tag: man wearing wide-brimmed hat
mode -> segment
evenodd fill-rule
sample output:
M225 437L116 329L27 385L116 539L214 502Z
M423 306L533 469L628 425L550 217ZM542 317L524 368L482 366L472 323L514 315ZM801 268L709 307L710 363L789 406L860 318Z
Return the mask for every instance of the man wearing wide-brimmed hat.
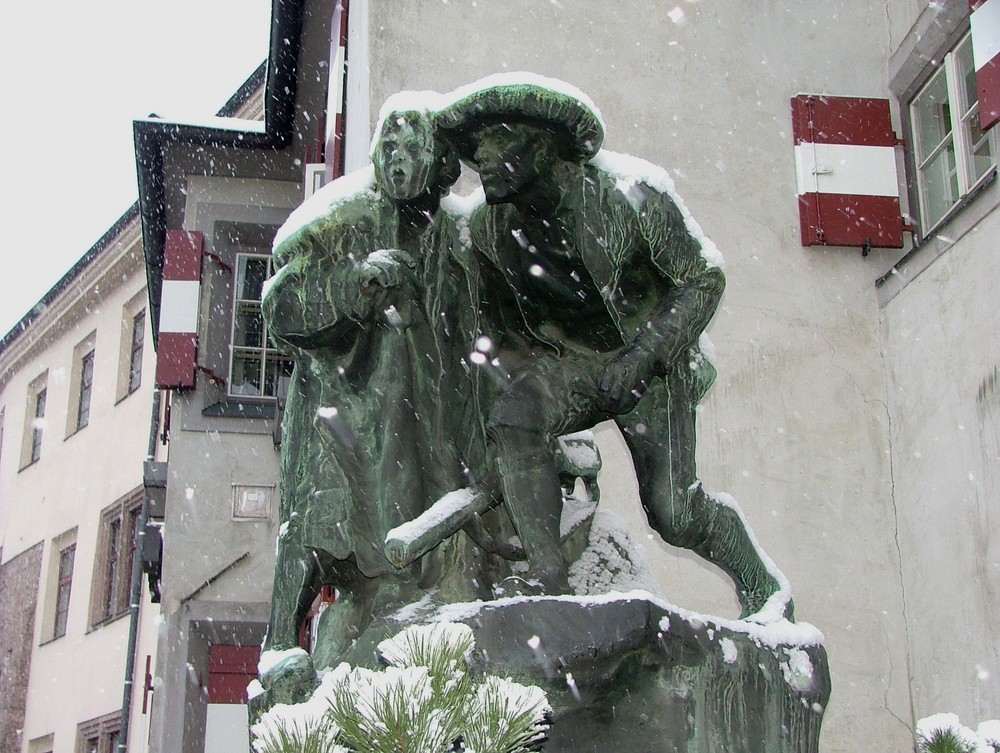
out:
M598 152L604 135L600 116L585 95L564 84L523 73L490 78L454 93L451 104L438 113L438 123L463 160L479 173L487 203L473 214L470 225L482 296L482 330L497 342L499 359L512 378L494 399L488 420L489 437L506 505L528 556L531 573L549 592L568 592L566 565L558 546L561 494L550 445L551 437L588 428L609 417L617 422L633 457L642 503L652 525L668 543L693 550L725 570L734 579L745 616L756 612L778 591L784 577L767 567L738 510L705 493L698 481L695 464L695 407L716 374L696 344L714 313L725 284L713 247L671 197L670 180L663 171L639 160Z

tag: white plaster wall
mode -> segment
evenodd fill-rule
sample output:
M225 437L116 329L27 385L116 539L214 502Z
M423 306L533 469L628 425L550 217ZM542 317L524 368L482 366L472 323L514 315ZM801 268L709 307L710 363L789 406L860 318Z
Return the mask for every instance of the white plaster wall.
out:
M996 303L1000 265L995 238L1000 237L1000 214L996 210L899 293L883 310L882 338L890 390L894 491L903 557L915 711L918 718L942 711L956 712L968 726L1000 715L1000 431L1000 400L995 379L1000 360L1000 315Z
M894 252L804 248L799 243L789 101L799 91L886 97L885 72L890 40L885 2L788 3L723 0L661 4L455 0L445 3L398 0L371 5L372 112L390 93L402 89L448 89L492 72L526 70L568 81L591 95L607 123L606 148L640 156L668 168L692 213L727 257L728 289L709 332L718 347L719 378L701 414L699 464L707 487L736 495L762 543L793 583L799 619L816 624L826 633L835 690L822 732L824 752L909 748L911 742L904 630L887 449L888 428L873 282L895 259ZM670 550L659 569L665 594L678 604L734 615L737 608L724 579L691 557ZM638 510L626 457L615 449L614 433L601 429L607 464L603 482L607 500L620 496L619 509Z

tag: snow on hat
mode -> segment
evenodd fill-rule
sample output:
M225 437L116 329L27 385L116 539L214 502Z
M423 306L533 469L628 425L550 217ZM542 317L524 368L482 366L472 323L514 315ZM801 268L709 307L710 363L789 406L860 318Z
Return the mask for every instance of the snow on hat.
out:
M528 73L495 74L455 90L443 98L448 101L437 113L437 123L463 160L472 163L479 140L478 132L485 126L503 122L535 125L557 133L558 147L563 158L575 161L588 160L598 152L604 137L604 125L599 111L587 95L565 82Z

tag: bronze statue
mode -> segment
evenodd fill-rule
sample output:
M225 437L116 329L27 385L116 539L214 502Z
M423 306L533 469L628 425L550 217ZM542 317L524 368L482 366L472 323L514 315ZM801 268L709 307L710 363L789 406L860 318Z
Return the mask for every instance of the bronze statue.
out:
M412 518L445 493L465 484L461 459L469 453L455 424L471 412L464 405L475 397L467 373L454 367L467 348L459 322L471 308L459 276L448 269L457 226L439 204L459 173L457 158L435 135L432 117L425 112L389 109L373 153L373 172L330 185L290 219L274 251L278 271L262 303L271 335L297 359L285 412L281 456L281 512L271 619L264 649L284 649L299 646L300 626L321 585L330 584L339 591L323 635L328 655L337 655L376 614L416 599L417 588L440 579L440 562L426 560L399 572L385 559L382 544L388 530ZM468 577L466 598L481 595Z
M728 573L735 582L745 617L754 613L780 588L776 577L765 566L738 512L705 493L695 467L695 408L716 374L697 349L698 337L714 314L725 285L723 271L706 257L669 193L640 179L624 184L590 159L597 154L604 133L599 119L585 103L569 94L532 84L503 83L474 90L439 112L439 123L464 161L479 172L487 202L471 218L472 245L481 273L482 327L492 337L511 380L492 403L487 424L491 451L500 479L504 501L527 554L532 573L549 593L568 593L565 561L557 545L561 498L550 446L552 436L591 427L609 417L619 425L633 458L643 504L651 526L670 544L693 550Z

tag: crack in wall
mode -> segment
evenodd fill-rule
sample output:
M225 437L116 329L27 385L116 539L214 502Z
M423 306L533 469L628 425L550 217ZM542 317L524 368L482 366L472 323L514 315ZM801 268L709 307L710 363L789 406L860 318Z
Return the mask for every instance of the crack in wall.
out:
M893 442L893 426L892 415L886 400L874 399L873 402L878 402L884 410L887 422L886 441L889 459L889 474L890 500L893 517L893 537L897 560L897 570L900 586L901 608L906 648L906 684L911 724L907 724L888 708L887 687L885 701L886 710L907 727L911 734L915 735L915 708L913 694L913 677L910 668L910 653L912 649L909 627L909 616L902 550L899 537L899 513L896 495L895 474L895 454ZM885 348L884 319L879 315L878 320L879 344L879 357L882 365L883 377L883 388L887 389L889 379Z

